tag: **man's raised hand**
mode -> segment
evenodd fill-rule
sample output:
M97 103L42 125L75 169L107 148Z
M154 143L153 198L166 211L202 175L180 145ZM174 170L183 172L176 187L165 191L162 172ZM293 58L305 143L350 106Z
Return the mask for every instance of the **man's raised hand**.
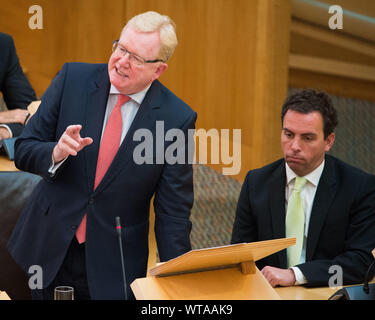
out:
M92 138L88 137L82 138L80 135L80 131L83 127L80 125L69 125L66 129L62 136L60 138L58 142L53 151L53 160L55 164L56 164L63 160L70 155L75 156L85 147L93 142Z

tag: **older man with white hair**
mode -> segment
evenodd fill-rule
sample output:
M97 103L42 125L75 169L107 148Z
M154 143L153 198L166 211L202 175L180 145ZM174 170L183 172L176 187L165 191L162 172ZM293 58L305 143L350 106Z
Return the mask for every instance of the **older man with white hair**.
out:
M155 138L156 121L163 121L165 131L176 129L186 132L195 127L196 113L157 80L167 70L167 63L177 44L173 20L156 12L147 12L132 18L123 29L119 39L113 42L113 52L107 64L66 63L44 95L39 109L16 144L15 161L19 169L37 174L43 177L19 219L8 245L10 253L26 272L33 265L40 265L43 271L43 288L32 290L33 299L52 299L55 286L67 285L75 288L75 299L116 299L133 298L129 285L135 279L146 275L148 255L148 238L150 201L154 195L155 221L155 232L161 261L171 259L191 249L189 237L191 228L190 211L193 204L193 171L190 162L174 164L164 163L138 164L133 161L133 151L139 143L132 138L137 129L148 129ZM115 217L120 217L122 226L122 243L127 291L124 286L120 249L115 224ZM161 148L165 151L174 141L164 141ZM151 151L155 160L158 147Z

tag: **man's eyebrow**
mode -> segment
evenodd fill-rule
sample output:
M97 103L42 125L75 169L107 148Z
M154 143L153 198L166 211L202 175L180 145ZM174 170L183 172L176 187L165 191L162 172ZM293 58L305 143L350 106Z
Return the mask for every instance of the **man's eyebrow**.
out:
M118 45L119 45L123 48L125 49L130 53L136 56L141 57L139 55L133 52L128 50L127 48L123 43L119 42L118 41Z
M303 136L316 136L317 134L313 132L309 132L301 134Z
M307 133L302 133L301 136L316 136L317 134L313 132L305 132ZM293 131L285 127L281 129L284 131L287 131L291 133L295 133Z

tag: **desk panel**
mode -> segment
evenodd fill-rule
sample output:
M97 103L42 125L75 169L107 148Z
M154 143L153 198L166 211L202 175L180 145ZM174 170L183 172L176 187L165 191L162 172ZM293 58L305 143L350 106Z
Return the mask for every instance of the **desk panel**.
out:
M334 294L338 290L342 288L319 287L315 288L306 288L302 286L292 286L290 287L279 287L275 288L275 290L281 298L283 300L326 300ZM368 283L375 283L375 277ZM349 285L344 287L350 287Z
M336 292L339 288L320 287L322 288L307 288L300 286L292 286L290 287L281 287L275 288L275 290L281 298L283 300L326 300Z
M19 171L15 166L13 161L10 161L6 156L2 155L0 155L0 171Z

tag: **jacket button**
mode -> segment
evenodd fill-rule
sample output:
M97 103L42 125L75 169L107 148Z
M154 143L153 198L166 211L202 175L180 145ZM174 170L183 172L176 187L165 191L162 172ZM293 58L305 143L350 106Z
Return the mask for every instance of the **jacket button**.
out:
M90 198L89 200L89 204L92 205L94 202L94 198Z
M74 230L78 229L77 228L77 225L73 225L70 227Z

